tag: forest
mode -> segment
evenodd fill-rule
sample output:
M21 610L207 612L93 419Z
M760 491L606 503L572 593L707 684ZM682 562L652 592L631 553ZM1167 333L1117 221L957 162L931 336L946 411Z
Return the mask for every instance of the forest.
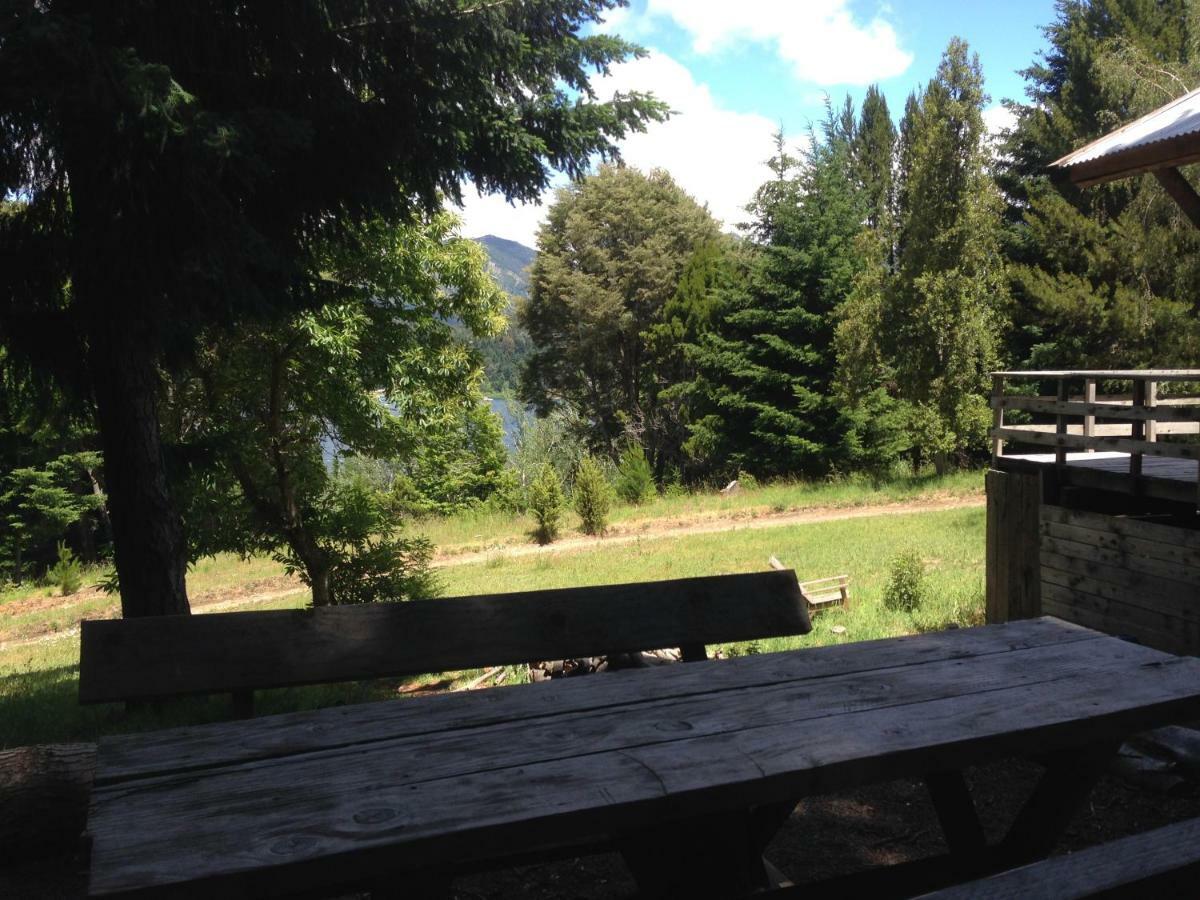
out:
M531 510L540 542L554 540L563 508L574 506L586 530L602 534L610 500L751 480L818 479L971 466L986 458L988 372L1001 368L1187 366L1200 352L1200 249L1193 229L1150 177L1080 191L1050 180L1046 164L1200 82L1200 10L1186 0L1060 0L1046 31L1048 51L1024 69L1025 98L1004 98L1015 124L1001 135L986 131L984 74L970 46L956 38L898 111L873 87L860 105L829 97L823 121L763 148L773 174L747 201L744 222L719 222L663 172L624 167L612 151L615 138L669 112L647 95L573 107L561 98L538 112L560 132L504 139L505 152L529 145L529 158L499 164L498 148L464 149L462 172L521 199L545 184L533 159L553 157L573 178L550 205L528 273L528 297L516 297L524 267L519 246L486 249L461 235L448 175L409 159L402 200L374 203L387 178L329 186L345 195L300 209L285 185L270 195L272 221L248 218L246 197L208 198L198 182L177 232L90 233L82 206L66 226L54 166L79 151L80 134L65 134L58 152L21 121L41 115L5 89L0 113L10 149L0 161L0 245L10 266L0 304L0 581L19 582L107 560L138 509L173 509L160 541L172 588L131 582L147 558L117 560L111 583L134 613L137 597L167 597L152 611L186 611L182 566L218 552L272 555L311 587L314 605L424 596L434 589L427 568L433 548L406 526L423 517L474 509ZM458 23L457 52L484 38L484 51L525 78L585 84L581 71L639 51L610 36L558 40L556 61L511 59L500 18ZM178 140L180 159L200 172L224 134L154 69L130 65L127 80L156 114L157 141ZM138 271L131 300L113 299L104 266L62 272L60 248L89 239L80 259L99 260L123 238L187 272ZM113 394L138 388L157 417L148 497L111 504L129 486L132 461L114 454L114 440L140 424ZM261 167L306 139L285 119L258 127L261 144L218 154L249 185ZM484 395L509 394L521 413L512 449ZM163 295L180 298L153 330L142 313ZM341 203L355 212L334 228L319 227ZM8 37L3 66L30 65ZM571 30L605 4L581 4ZM197 250L180 236L211 227ZM375 160L334 159L348 173ZM228 307L196 302L214 290ZM483 100L469 114L493 115Z

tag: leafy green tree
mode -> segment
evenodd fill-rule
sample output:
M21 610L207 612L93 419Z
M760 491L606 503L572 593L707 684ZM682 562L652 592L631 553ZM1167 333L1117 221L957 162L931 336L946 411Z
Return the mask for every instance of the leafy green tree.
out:
M561 481L555 468L549 463L544 463L536 476L530 484L527 493L527 505L537 524L534 535L539 544L551 544L558 536L565 504Z
M457 0L298 0L287 7L229 0L147 4L133 0L15 0L0 21L0 197L17 198L12 214L0 217L0 252L7 262L0 302L5 347L87 389L100 431L124 615L186 612L184 529L170 495L159 417L161 370L186 358L198 336L223 325L252 329L260 321L342 304L347 285L324 278L321 246L367 239L362 223L401 221L415 209L433 210L443 195L457 197L464 180L515 199L533 199L546 187L554 168L579 178L597 156L612 157L614 142L666 108L636 92L597 103L588 76L630 56L636 48L609 34L580 35L618 0Z
M820 134L813 136L811 148L801 159L792 158L779 135L772 164L776 177L760 188L751 207L755 244L740 255L741 273L723 293L711 327L687 351L698 374L691 390L693 408L687 449L692 459L723 478L742 471L761 476L824 473L838 460L842 422L831 392L836 363L833 346L836 311L849 291L861 263L855 245L866 207L853 183L853 119L830 108Z
M591 446L611 455L630 436L643 442L655 467L661 467L680 439L674 417L662 406L662 393L671 383L672 370L652 348L652 330L663 321L664 308L675 294L682 272L699 246L717 240L718 228L712 216L659 169L646 175L632 168L605 166L595 175L559 191L538 237L538 255L532 269L530 299L520 310L520 320L537 348L527 360L521 384L522 397L542 415L558 407L573 405L588 424Z
M323 457L323 444L331 440L346 451L383 460L414 460L411 471L435 470L433 476L460 482L442 487L460 496L480 489L480 470L455 472L479 435L463 430L481 404L479 359L456 339L451 318L480 336L499 329L505 297L486 273L484 253L476 243L457 237L455 217L441 212L426 221L398 229L377 220L362 224L351 241L331 243L320 254L325 278L341 287L341 300L262 329L244 329L237 338L218 334L206 342L193 372L177 381L167 413L180 458L195 460L187 522L196 554L226 550L274 552L311 585L314 606L361 601L375 586L385 599L404 599L406 590L425 587L417 571L411 585L403 578L429 558L420 543L404 539L386 501L363 479L331 482ZM475 446L494 453L495 424ZM497 459L483 465L494 475Z
M572 497L574 507L581 520L581 530L588 535L602 535L606 531L612 491L599 464L593 456L587 455L581 460L575 476Z

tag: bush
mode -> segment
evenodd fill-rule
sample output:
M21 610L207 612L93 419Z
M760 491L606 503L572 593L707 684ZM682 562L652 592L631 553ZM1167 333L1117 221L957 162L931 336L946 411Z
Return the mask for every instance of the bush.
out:
M622 453L618 463L615 481L615 488L619 497L627 503L638 505L648 500L654 493L653 473L640 445L631 443Z
M884 592L884 606L891 610L912 613L919 609L925 599L926 591L924 560L915 550L908 550L893 557L890 563L890 576Z
M48 570L47 576L51 583L59 587L63 597L76 593L82 585L82 565L63 541L57 544L57 562Z
M598 463L591 455L586 455L581 460L575 474L573 497L574 508L581 520L581 528L584 533L592 535L602 535L606 530L611 497L611 490Z
M528 509L538 523L534 535L539 544L547 544L553 542L558 534L564 503L561 481L553 465L547 462L541 468L528 488Z

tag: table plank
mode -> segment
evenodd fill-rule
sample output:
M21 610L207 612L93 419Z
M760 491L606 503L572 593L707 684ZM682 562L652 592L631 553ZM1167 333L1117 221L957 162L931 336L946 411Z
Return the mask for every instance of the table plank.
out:
M920 660L931 661L970 657L1098 638L1096 631L1049 617L995 626L807 649L800 653L770 653L721 661L717 666L672 666L607 673L601 678L575 678L540 684L501 687L479 692L458 693L354 705L264 717L255 720L210 724L104 738L99 747L96 781L97 786L131 779L298 754L503 722L519 722L611 705L614 691L627 703L696 695L886 669Z
M198 892L241 889L256 893L280 892L392 867L481 858L675 819L903 775L959 766L992 756L1109 738L1137 728L1200 712L1200 664L1104 637L1078 640L1078 629L1059 632L1073 640L995 654L925 660L917 653L909 664L815 678L628 703L616 691L607 707L547 715L539 722L486 724L308 752L283 760L260 759L223 768L116 783L97 789L93 819L93 894L157 887L175 894L180 873L190 873ZM727 664L708 663L714 673Z

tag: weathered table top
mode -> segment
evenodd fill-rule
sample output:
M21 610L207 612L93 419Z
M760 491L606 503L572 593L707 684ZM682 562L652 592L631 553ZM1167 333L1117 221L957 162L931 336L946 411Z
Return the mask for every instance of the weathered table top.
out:
M615 834L881 780L960 768L978 761L1115 740L1135 730L1200 716L1200 660L1173 657L1050 618L994 626L400 701L385 702L105 739L100 745L89 831L93 835L90 892L222 895L286 893L402 868L466 862Z

